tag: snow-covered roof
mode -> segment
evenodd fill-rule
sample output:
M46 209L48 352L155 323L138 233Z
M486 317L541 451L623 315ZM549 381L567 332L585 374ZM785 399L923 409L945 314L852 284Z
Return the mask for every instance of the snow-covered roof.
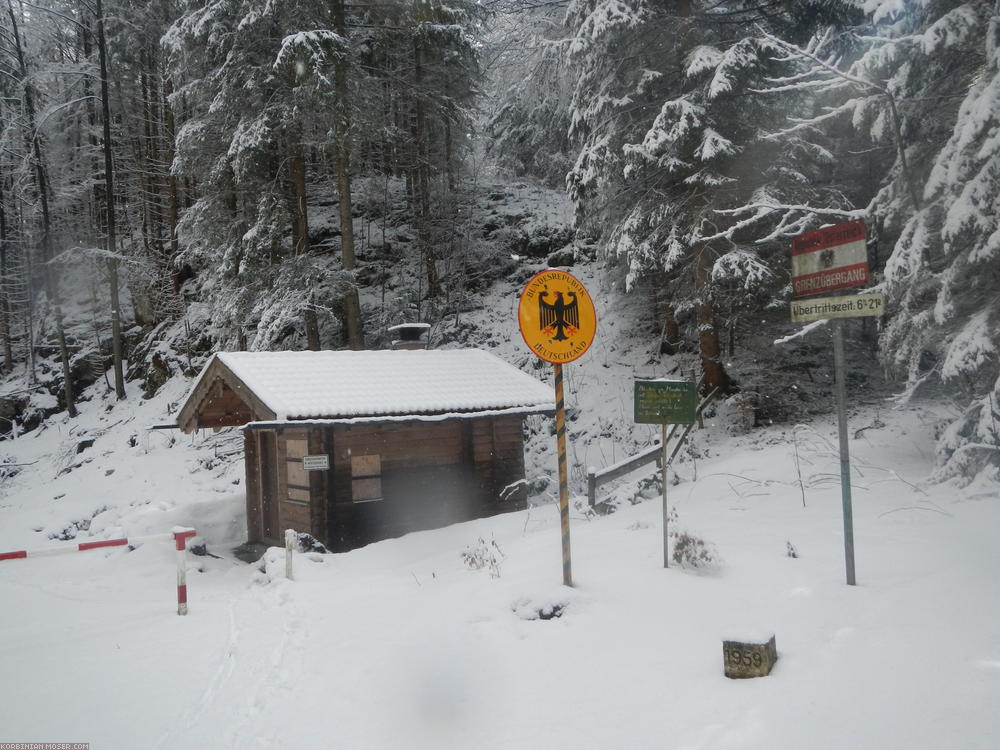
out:
M417 415L523 410L527 412L554 408L552 388L490 353L475 349L456 350L414 350L243 352L216 353L207 364L191 391L195 393L201 380L215 361L230 371L273 414L276 421L289 420Z

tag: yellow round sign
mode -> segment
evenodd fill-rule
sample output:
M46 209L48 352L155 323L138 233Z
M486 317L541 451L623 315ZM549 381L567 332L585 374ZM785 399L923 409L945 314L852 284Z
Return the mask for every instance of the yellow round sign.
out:
M592 299L580 281L570 274L561 270L549 269L539 273L528 281L520 297L518 312L518 320L521 333L526 344L536 356L551 363L562 364L576 360L586 352L593 342L597 325L596 313Z

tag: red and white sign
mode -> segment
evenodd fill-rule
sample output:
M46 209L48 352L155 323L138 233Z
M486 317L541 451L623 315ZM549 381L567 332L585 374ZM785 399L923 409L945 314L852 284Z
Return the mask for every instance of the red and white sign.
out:
M865 222L859 219L799 235L792 240L792 278L793 298L865 285L870 280L867 257Z

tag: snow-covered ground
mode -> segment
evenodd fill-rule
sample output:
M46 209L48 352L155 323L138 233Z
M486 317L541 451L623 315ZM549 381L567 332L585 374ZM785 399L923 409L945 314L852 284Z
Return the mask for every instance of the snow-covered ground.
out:
M230 552L244 531L239 433L187 436L144 428L165 421L188 383L179 377L148 403L132 391L128 405L94 397L72 429L59 422L0 446L6 463L26 464L0 484L0 551L74 545L75 541L161 533L176 525L194 526L217 558L188 555L190 615L174 614L174 554L170 542L0 562L0 665L0 741L81 741L98 750L198 746L215 750L323 745L363 748L927 748L995 748L1000 731L1000 609L997 487L974 485L963 489L921 482L931 469L933 412L930 406L853 413L851 429L873 425L853 441L857 587L845 586L838 467L832 420L730 436L716 427L697 432L698 460L681 463L668 492L681 528L709 544L716 562L707 568L662 567L660 504L656 496L606 517L590 517L577 505L572 523L574 589L562 586L559 529L554 505L416 534L340 555L297 554L294 581L285 580L283 553L273 549L259 568L236 561ZM722 639L757 639L774 633L780 658L770 677L737 681L723 677ZM578 371L576 408L610 422L623 408L595 384L608 350L595 347L593 369ZM464 550L492 553L496 565L473 569L462 559ZM541 429L533 444L553 440ZM555 606L561 617L538 619Z
M363 748L908 748L994 748L1000 731L1000 595L994 579L1000 564L998 487L926 484L933 462L933 437L948 404L916 404L894 411L871 382L852 397L855 533L858 587L845 585L838 461L832 418L745 432L739 399L718 405L671 474L672 528L707 544L711 565L663 569L660 497L647 469L605 490L620 508L610 517L589 514L581 498L587 466L605 467L650 444L660 429L632 423L632 378L687 375L698 364L692 355L660 356L649 297L621 294L599 261L571 267L594 296L600 322L596 342L584 358L566 368L572 514L573 588L562 587L560 532L554 498L555 448L551 419L530 417L526 466L537 504L527 511L416 534L340 555L296 554L294 581L285 580L283 551L271 550L259 566L238 562L231 551L245 535L241 433L237 430L189 435L147 427L170 422L192 381L177 374L148 402L134 383L124 404L89 388L76 421L57 414L36 430L0 444L0 551L68 547L82 541L161 534L176 526L193 526L214 557L187 555L190 615L175 615L174 552L170 541L0 562L0 741L89 741L91 748L276 748L319 744ZM552 374L525 349L514 323L519 289L543 262L522 259L430 330L433 347L480 346L545 381ZM558 226L570 220L564 198L521 186L496 205L500 226ZM774 633L780 658L770 677L735 682L723 676L723 639L763 639ZM804 392L801 414L811 413L830 387L822 361L787 387ZM773 392L778 367L757 367L749 345L728 366L750 393L764 372ZM405 283L363 301L373 319L400 322L379 306ZM824 348L821 331L810 334L814 353Z

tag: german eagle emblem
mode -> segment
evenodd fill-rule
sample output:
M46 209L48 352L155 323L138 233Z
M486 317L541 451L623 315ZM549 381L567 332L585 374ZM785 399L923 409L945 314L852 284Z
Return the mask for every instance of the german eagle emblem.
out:
M550 303L548 299L551 293L546 289L538 295L540 330L548 335L552 335L551 341L565 341L571 337L566 335L567 329L572 336L580 327L579 308L576 292L567 292L566 295L571 301L565 301L563 292L556 292L554 300Z

